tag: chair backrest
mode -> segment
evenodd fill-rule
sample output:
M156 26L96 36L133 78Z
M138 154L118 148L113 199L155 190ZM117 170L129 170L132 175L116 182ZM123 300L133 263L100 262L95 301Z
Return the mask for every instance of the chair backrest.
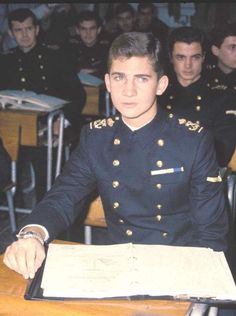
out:
M230 215L233 226L235 226L236 212L236 174L231 174L227 176L227 189L228 199L230 211Z
M231 170L235 172L236 170L236 148L234 152L234 153L228 165L229 166Z
M93 201L91 203L89 207L87 215L85 219L84 224L90 226L103 227L107 227L106 221L105 218L104 211L102 203L100 196Z

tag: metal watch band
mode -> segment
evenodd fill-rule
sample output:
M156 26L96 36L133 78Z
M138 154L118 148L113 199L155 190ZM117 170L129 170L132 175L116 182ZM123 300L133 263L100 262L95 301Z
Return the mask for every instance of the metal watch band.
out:
M17 238L20 239L34 238L38 240L42 245L44 245L44 241L42 237L37 233L32 231L28 231L24 232L24 231L16 235Z

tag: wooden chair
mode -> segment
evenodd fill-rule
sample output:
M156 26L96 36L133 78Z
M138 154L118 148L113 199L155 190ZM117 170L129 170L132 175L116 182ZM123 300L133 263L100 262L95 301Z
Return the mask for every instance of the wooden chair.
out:
M234 156L232 156L230 161L228 165L231 170L235 172L236 172L236 148L233 155Z
M2 140L3 144L9 155L11 159L11 182L5 187L3 191L5 192L7 199L7 207L1 206L0 205L0 210L7 211L9 212L10 223L12 232L14 232L17 228L15 216L14 197L15 192L16 188L16 165L18 157L19 146L20 140L20 126L17 124L12 124L10 128L10 130L8 125L0 125L0 136Z
M105 218L104 211L102 203L100 196L91 202L91 203L89 207L87 215L84 222L85 226L84 228L85 230L84 232L85 244L91 244L92 240L92 227L107 227L106 221Z

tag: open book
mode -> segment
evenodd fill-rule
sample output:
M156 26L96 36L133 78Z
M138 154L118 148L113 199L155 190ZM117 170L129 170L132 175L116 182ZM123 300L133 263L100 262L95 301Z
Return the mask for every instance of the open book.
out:
M0 90L0 105L2 109L22 109L40 111L46 111L46 112L61 108L64 105L70 102L56 97L43 94L38 94L32 91L12 90Z
M78 74L78 76L82 84L91 86L96 87L97 87L101 86L104 82L103 80L96 76L92 74L86 72L82 70Z
M25 299L47 299L80 298L98 299L109 298L148 298L157 299L163 298L207 302L215 302L236 301L236 286L225 258L223 252L216 252L207 248L154 245L125 244L101 246L89 245L79 245L49 244L45 265L30 285L25 295ZM39 277L41 271L42 277Z

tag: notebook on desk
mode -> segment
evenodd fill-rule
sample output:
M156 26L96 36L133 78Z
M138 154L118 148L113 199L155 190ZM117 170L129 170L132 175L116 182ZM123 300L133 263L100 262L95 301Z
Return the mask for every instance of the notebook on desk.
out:
M161 245L148 245L126 244L101 246L89 245L78 245L50 244L44 264L37 273L35 278L29 282L25 295L25 299L51 299L55 300L70 299L169 299L209 303L223 303L236 302L236 287L223 252L215 252L209 248L165 246Z
M0 90L0 105L2 109L32 110L39 111L49 112L58 109L70 102L63 99L43 94L38 94L32 91L12 90Z

